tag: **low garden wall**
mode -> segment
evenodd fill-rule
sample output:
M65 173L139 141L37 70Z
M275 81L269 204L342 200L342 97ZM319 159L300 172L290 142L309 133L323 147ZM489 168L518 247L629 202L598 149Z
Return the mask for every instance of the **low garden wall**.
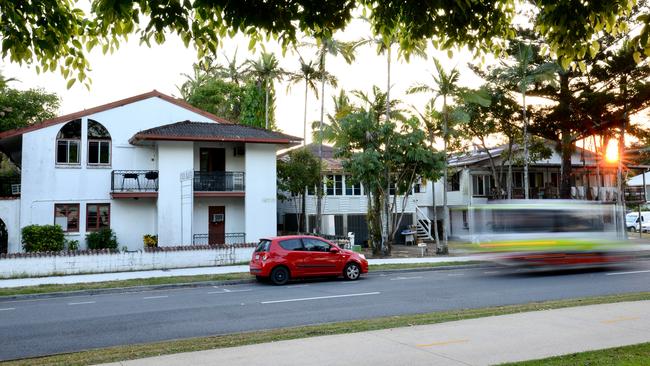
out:
M226 265L249 262L256 244L239 244L227 246L191 246L147 248L143 251L111 251L107 250L87 251L67 251L51 253L23 253L1 254L0 259L0 278L25 277L36 277L40 276L116 272L213 266Z

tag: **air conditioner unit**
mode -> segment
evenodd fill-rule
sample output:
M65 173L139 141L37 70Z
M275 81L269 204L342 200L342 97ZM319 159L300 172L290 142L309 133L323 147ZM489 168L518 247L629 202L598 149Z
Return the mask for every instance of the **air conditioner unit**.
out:
M213 214L212 217L212 223L219 223L224 221L224 214Z
M233 149L234 153L234 156L244 156L245 154L245 147L243 146L238 146Z

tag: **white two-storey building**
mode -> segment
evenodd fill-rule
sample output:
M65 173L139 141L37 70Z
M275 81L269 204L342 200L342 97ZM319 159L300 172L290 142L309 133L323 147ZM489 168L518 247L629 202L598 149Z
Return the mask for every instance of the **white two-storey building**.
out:
M491 169L490 154L503 183L508 171L508 155L505 146L491 148L489 153L481 149L451 156L448 161L449 171L447 200L450 211L449 234L453 237L461 237L469 233L468 209L473 205L486 203L492 200L506 198L504 185L498 193ZM344 235L348 232L355 232L355 242L362 243L367 239L367 197L362 185L350 185L340 160L333 157L332 147L324 146L322 151L325 173L322 228L323 234ZM616 174L616 165L604 162L591 151L577 148L571 158L570 199L599 201L613 204L617 201ZM394 213L405 212L398 233L412 225L417 227L419 239L431 241L433 228L437 227L441 235L443 224L443 178L433 186L432 182L417 183L402 207L402 197L398 197ZM548 143L551 153L549 157L529 164L529 199L560 199L561 156L553 149L553 144ZM302 203L289 200L278 204L280 226L287 231L297 231L297 217ZM512 168L512 199L524 199L523 166L515 164ZM315 227L317 197L311 191L306 200L306 211L309 218L308 231ZM636 202L645 201L643 190L628 186L625 191L625 202ZM308 145L313 154L318 155L318 146ZM397 234L395 242L401 243L405 238ZM513 150L514 155L520 153L516 145ZM434 224L434 209L439 220Z
M143 235L157 235L159 246L253 242L261 237L276 235L276 152L300 139L280 133L234 124L157 91L153 91L122 100L49 120L24 128L0 133L0 148L20 170L20 180L11 183L11 192L0 199L0 218L6 229L5 251L18 252L22 250L20 229L31 224L58 224L64 229L68 240L79 240L81 249L85 247L85 234L108 226L115 232L120 246L133 250L143 248Z

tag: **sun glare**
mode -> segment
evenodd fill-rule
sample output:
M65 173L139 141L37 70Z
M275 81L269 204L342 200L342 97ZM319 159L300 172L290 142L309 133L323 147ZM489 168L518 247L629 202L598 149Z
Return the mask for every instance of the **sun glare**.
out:
M615 140L610 140L607 146L605 155L606 161L611 163L613 162L617 162L618 160L618 142Z

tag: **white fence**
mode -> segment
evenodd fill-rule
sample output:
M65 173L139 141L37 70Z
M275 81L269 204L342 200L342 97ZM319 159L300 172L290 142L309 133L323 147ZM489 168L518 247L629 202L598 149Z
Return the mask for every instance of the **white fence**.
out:
M26 256L0 259L0 278L27 277L92 273L102 273L161 269L215 266L241 263L250 261L254 246L239 247L177 250L144 252L144 251L107 253L97 254L83 254L67 253L45 256Z

